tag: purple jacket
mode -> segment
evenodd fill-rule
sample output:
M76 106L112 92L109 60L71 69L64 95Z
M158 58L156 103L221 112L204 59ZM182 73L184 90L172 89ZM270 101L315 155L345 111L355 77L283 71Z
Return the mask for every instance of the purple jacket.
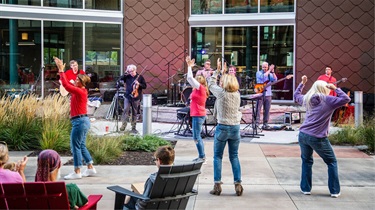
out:
M311 99L312 105L311 110L307 110L306 117L299 130L302 132L317 138L324 138L328 136L329 126L330 121L334 110L346 104L352 99L339 88L336 89L337 96L327 96L322 100L317 96L313 96ZM294 94L295 100L299 105L303 105L303 95L301 93L303 89L304 85L300 83Z

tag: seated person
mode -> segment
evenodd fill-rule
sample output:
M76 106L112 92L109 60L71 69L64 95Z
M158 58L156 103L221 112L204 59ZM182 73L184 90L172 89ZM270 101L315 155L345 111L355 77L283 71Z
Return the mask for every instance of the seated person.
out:
M154 161L156 165L159 169L160 165L163 165L174 165L173 164L175 157L175 153L174 149L170 146L162 146L157 149L154 154ZM124 210L125 209L144 209L144 207L139 199L127 196L125 200ZM145 183L143 195L148 197L150 194L154 183L156 178L157 172L156 172L152 174L151 174Z
M35 177L35 181L38 182L56 181L60 178L60 174L61 160L59 154L53 150L48 149L42 151L38 156L37 165L37 169ZM66 188L70 205L70 209L77 209L82 206L86 205L88 201L87 197L81 192L77 185L73 183L68 183L70 184L66 184Z
M26 182L26 180L24 172L28 159L26 156L21 160L16 163L15 164L15 171L14 171L4 168L7 163L9 159L9 153L8 148L6 142L2 141L0 141L0 183L19 183ZM8 165L7 168L9 168Z

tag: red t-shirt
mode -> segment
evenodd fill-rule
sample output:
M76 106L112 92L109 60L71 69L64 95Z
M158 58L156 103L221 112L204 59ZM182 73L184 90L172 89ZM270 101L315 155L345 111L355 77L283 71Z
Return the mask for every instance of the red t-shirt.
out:
M191 101L190 106L190 116L206 116L206 110L205 106L207 98L206 92L206 88L202 85L201 84L199 90L194 88L190 96Z
M74 73L72 69L68 69L65 73L66 79L67 77L68 82L71 82L71 80L75 81L77 77L78 74L84 74L86 73L82 70L78 70L76 75L75 73Z
M335 83L337 81L336 78L335 79L332 75L328 77L325 73L324 75L319 76L317 80L321 80L326 82L329 83ZM329 95L334 96L338 95L337 94L334 90L331 90ZM335 85L337 86L336 83Z
M84 88L80 88L75 86L68 81L66 77L66 73L60 73L62 84L67 91L71 94L70 105L70 116L73 117L78 115L82 115L87 114L87 109L88 93L86 89Z

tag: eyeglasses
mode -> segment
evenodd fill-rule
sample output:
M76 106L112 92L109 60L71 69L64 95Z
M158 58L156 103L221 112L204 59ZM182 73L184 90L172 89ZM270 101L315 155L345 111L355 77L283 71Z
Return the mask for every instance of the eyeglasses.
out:
M152 161L155 162L156 162L158 158L154 157L152 157Z

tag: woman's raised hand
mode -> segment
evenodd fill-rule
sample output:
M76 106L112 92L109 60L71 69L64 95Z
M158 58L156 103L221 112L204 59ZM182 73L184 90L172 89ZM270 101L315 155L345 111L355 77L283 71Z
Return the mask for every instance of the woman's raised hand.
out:
M59 70L59 72L64 72L65 67L65 63L61 62L63 61L58 58L54 56L53 58L55 62L57 67Z
M307 81L307 77L308 76L304 75L302 77L302 82L300 83L305 84Z
M188 66L193 67L195 66L195 59L191 59L190 56L187 56L186 58L186 62Z

